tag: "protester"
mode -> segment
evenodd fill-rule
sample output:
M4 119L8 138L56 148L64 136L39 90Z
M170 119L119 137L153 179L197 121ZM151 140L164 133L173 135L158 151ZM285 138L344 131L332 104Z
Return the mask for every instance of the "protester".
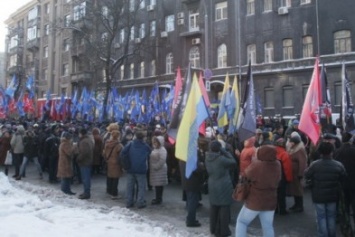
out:
M263 145L257 150L256 157L257 159L247 167L244 173L245 177L251 182L250 192L246 199L244 204L237 218L235 237L247 237L247 226L258 216L262 225L263 236L267 237L271 237L275 236L274 232L273 223L274 214L277 203L277 190L279 182L281 179L281 166L279 161L277 161L275 147L271 145Z
M100 174L102 171L102 161L103 163L102 155L103 147L104 149L103 143L103 139L100 134L100 130L98 128L94 128L92 131L92 133L94 140L94 150L93 159L92 170L92 174Z
M336 237L336 219L337 213L336 208L339 197L339 187L346 175L345 169L341 163L332 159L334 147L330 142L321 142L319 145L318 150L321 156L319 160L312 162L309 168L305 172L305 178L310 180L312 192L312 198L316 211L318 236Z
M52 125L50 129L51 133L49 137L45 140L45 145L44 143L45 149L45 158L47 161L48 166L49 182L50 183L54 184L59 182L56 176L57 174L58 158L59 154L59 150L60 140L58 132L59 132L58 127L55 123L54 125Z
M7 131L3 131L3 133L0 139L0 166L4 165L5 160L6 158L7 152L11 150L11 145L10 143L11 139L11 135L10 131L6 130ZM5 165L5 175L8 175L9 165Z
M241 152L240 157L240 175L243 176L244 176L245 169L250 165L255 155L256 149L254 145L255 143L255 137L252 137L244 141L244 147Z
M66 194L71 195L75 195L75 193L71 191L71 186L73 175L73 162L74 148L72 142L72 134L68 132L64 132L62 136L61 141L59 148L58 169L57 173L57 177L61 179L61 191Z
M164 146L164 137L162 136L152 137L152 143L153 149L150 155L149 161L150 179L150 185L155 188L155 197L150 204L154 205L158 205L162 203L163 197L164 186L168 184L167 169L167 152Z
M223 149L221 143L217 140L210 142L210 152L206 152L206 157L205 164L208 175L208 189L210 204L210 231L212 235L219 236L230 236L231 232L229 226L231 218L230 211L230 207L232 203L232 198L233 186L232 181L230 175L230 170L235 166L236 162L234 158L230 153Z
M24 154L24 147L23 138L25 134L25 130L23 126L22 125L18 125L16 128L16 132L15 133L12 137L10 142L13 153L13 164L15 167L15 174L12 176L17 179L20 177L20 167L22 163Z

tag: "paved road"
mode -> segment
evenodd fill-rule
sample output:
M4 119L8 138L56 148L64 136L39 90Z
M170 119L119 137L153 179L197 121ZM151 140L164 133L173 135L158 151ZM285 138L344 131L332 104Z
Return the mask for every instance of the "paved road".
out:
M174 223L174 226L180 229L184 229L188 232L187 236L210 236L209 231L209 209L208 196L204 195L201 202L203 205L199 208L197 216L198 220L203 224L198 228L186 228L185 221L186 212L184 208L185 204L182 200L182 193L180 184L176 182L170 184L165 188L163 198L163 204L159 206L155 206L149 205L150 201L154 198L154 191L147 191L147 208L141 209L132 208L131 211L146 217L151 220L156 220L160 222ZM277 237L311 237L316 236L316 226L314 209L311 202L309 190L306 190L304 203L305 211L302 213L291 214L284 216L275 215L274 224ZM111 200L109 196L105 193L106 183L104 175L95 175L92 179L92 196L90 200L83 200L83 202L89 202L107 206L109 208L117 206L125 207L125 203L123 198L118 200ZM44 179L40 180L33 164L31 162L27 168L26 177L20 181L16 181L11 179L13 184L21 187L21 183L26 182L43 187L51 188L56 190L60 190L59 184L49 184L47 180L47 175L45 174ZM257 218L248 229L248 233L250 237L257 237L262 236L260 223ZM232 222L230 226L234 234L235 221L239 211L242 207L241 203L235 202L232 206ZM119 185L119 191L120 195L124 196L125 184L125 177L121 177ZM82 193L82 185L74 183L72 190L78 194ZM292 205L293 199L289 197L287 201L289 207ZM13 168L10 172L10 176L13 176ZM1 167L0 171L4 171Z

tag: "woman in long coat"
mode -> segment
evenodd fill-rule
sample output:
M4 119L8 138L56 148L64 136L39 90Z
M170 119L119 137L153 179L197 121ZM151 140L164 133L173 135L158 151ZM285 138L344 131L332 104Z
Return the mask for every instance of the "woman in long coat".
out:
M161 204L162 202L162 198L164 186L168 184L167 165L167 151L164 146L164 136L157 136L152 138L152 143L153 149L150 155L149 162L149 171L150 169L149 177L150 185L155 187L155 199L153 199L151 203L154 205Z
M288 153L290 154L292 165L292 176L293 176L292 180L288 185L287 190L287 194L294 197L295 204L289 208L290 211L297 212L303 212L303 190L302 181L305 169L307 168L307 154L303 143L300 136L296 134L290 138L289 143L289 148Z
M205 166L207 170L208 176L208 184L210 207L210 232L216 236L228 236L232 234L229 228L230 218L231 220L230 210L230 206L232 203L232 197L233 187L232 180L230 174L230 170L234 168L236 164L236 161L232 155L224 150L221 143L217 140L210 142L210 152L206 152Z
M61 142L59 148L59 153L58 164L57 177L61 179L61 190L66 194L70 195L74 195L76 194L71 191L71 183L73 175L73 168L74 148L72 142L72 136L69 132L65 132L61 138Z
M11 133L9 131L5 131L0 139L0 165L4 165L5 159L6 159L7 151L11 150L11 144L10 146L11 137ZM5 174L8 175L8 166L6 166L5 169Z
M117 159L123 147L121 143L120 142L120 132L117 130L112 130L111 133L109 140L106 141L103 153L104 158L107 164L107 173L106 192L110 195L112 200L118 199L118 189L119 179L123 174L123 170Z

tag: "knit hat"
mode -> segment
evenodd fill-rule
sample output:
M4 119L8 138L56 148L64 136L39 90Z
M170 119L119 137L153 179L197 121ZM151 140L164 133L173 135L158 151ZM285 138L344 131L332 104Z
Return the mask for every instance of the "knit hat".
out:
M299 144L301 141L300 137L296 136L290 138L290 142L292 142L296 144Z
M217 140L213 140L210 144L210 150L213 152L219 152L221 150L222 144Z

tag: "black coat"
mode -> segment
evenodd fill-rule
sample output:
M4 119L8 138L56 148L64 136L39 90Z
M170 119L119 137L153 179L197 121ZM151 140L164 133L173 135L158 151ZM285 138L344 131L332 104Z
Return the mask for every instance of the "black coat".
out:
M335 155L335 159L342 163L345 169L347 174L347 178L344 180L343 187L346 189L355 189L355 147L348 143L345 143L336 151Z
M305 179L310 180L312 192L312 199L314 203L326 203L337 202L339 198L340 184L344 179L346 175L346 172L342 164L339 162L329 158L322 157L322 158L316 161L312 162L309 168L305 172Z

